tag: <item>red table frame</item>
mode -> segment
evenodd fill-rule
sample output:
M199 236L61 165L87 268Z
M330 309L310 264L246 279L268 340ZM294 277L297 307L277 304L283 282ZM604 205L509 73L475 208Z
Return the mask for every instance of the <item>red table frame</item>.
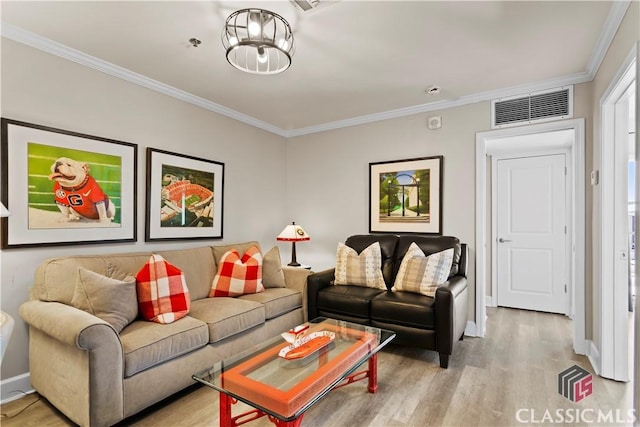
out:
M237 427L265 416L278 427L300 427L304 414L303 413L291 420L285 421L266 413L259 409L255 409L232 417L232 405L238 403L238 400L221 391L219 400L220 410L220 427ZM377 379L377 353L374 353L368 360L368 369L351 374L344 378L339 384L332 388L333 390L368 378L368 391L375 394L378 388Z

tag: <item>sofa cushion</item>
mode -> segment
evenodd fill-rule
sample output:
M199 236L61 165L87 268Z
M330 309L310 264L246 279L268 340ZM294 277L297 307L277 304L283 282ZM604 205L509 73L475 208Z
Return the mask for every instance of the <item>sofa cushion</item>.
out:
M112 325L118 333L138 316L138 307L136 293L136 279L132 276L125 276L120 280L102 275L80 267L79 266L75 292L71 302L72 306L90 313Z
M285 278L282 268L282 263L278 246L275 246L263 255L263 270L262 277L264 288L282 288L286 287Z
M394 235L353 235L346 239L345 244L355 250L359 253L376 241L380 244L382 263L382 271L384 279L388 289L391 289L395 275L394 266L396 249L398 242L398 236Z
M189 315L201 321L206 323L209 330L209 342L214 343L221 340L262 324L265 322L265 307L261 304L257 302L244 299L227 297L217 297L198 300L193 302L191 308Z
M354 286L329 286L319 291L317 295L317 305L319 311L330 312L351 316L365 318L370 318L370 302L375 296L388 292L379 289Z
M211 284L216 272L216 265L211 247L205 245L204 247L156 252L169 262L180 269L184 273L191 300L195 300L207 297L211 288Z
M413 235L399 235L395 264L394 278L397 273L403 258L411 243L415 243L422 251L427 256L450 248L454 249L452 264L449 277L456 275L459 269L459 265L461 258L461 245L458 238L451 236L435 236Z
M260 293L244 295L238 298L257 302L265 306L265 316L266 320L272 319L281 315L302 307L302 296L301 292L292 289L284 288L270 288Z
M209 336L207 325L203 322L188 316L169 324L161 324L141 320L135 321L121 331L120 338L123 346L125 363L125 377L129 377L137 373L175 358L207 345Z
M389 292L381 293L371 300L371 320L380 322L395 324L421 329L435 329L435 298L410 292Z
M262 256L258 247L252 245L241 257L237 249L232 249L222 255L218 264L217 272L213 280L209 294L209 297L218 297L237 296L245 294L250 294L264 291L264 287L262 283Z
M136 276L137 282L137 296L140 315L146 320L166 324L171 323L187 315L190 305L190 298L184 275L180 269L169 263L160 255L153 254Z
M245 253L250 247L255 246L260 249L259 242L255 241L250 241L248 242L238 243L226 245L217 245L212 247L215 263L217 265L219 264L221 259L224 254L233 249L235 249L240 253Z
M396 277L393 290L413 292L433 297L438 287L446 283L450 272L454 249L451 248L426 256L416 244L412 242L403 259Z
M338 243L335 272L335 285L345 285L364 286L379 289L386 289L386 285L382 273L382 265L380 245L377 241L362 250L359 254L352 248L342 243Z

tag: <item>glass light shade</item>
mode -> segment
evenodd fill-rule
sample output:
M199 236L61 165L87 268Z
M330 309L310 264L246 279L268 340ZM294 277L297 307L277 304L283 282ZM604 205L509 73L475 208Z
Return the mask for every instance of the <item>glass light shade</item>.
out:
M263 9L242 9L231 14L227 19L222 32L222 43L226 51L226 57L229 63L236 68L249 73L258 74L275 74L284 71L291 65L291 61L294 51L294 40L290 25L284 18L277 14Z
M306 241L310 240L310 237L303 228L298 225L297 226L294 221L291 225L287 225L281 233L277 237L277 241L293 241L291 242L300 241Z

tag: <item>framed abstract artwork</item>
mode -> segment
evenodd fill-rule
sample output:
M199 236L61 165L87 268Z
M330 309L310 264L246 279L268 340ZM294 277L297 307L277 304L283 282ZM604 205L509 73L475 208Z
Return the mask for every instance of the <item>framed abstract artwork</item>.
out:
M125 142L58 129L2 118L0 127L2 131L0 153L2 164L0 199L12 214L2 219L2 249L35 246L132 242L136 240L137 183L137 145Z
M151 148L147 148L146 205L146 226L145 241L181 239L219 239L223 237L224 163Z
M369 232L395 233L442 234L442 193L443 171L443 156L428 157L371 163L369 165L370 192L369 221Z

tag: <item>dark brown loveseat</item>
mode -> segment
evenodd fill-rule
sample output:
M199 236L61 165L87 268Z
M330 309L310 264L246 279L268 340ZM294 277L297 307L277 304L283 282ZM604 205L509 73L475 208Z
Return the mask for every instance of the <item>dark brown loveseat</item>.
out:
M393 330L397 335L393 343L434 350L439 353L441 367L446 368L455 342L462 339L467 321L468 290L467 285L467 246L456 237L446 236L406 235L355 235L348 238L345 243L359 253L376 241L380 243L382 258L382 270L387 289L383 290L358 286L333 286L335 268L315 273L308 277L308 319L320 316L328 317ZM425 254L429 255L450 248L454 248L453 262L448 281L436 291L435 297L409 292L391 290L401 262L412 241L416 243Z

